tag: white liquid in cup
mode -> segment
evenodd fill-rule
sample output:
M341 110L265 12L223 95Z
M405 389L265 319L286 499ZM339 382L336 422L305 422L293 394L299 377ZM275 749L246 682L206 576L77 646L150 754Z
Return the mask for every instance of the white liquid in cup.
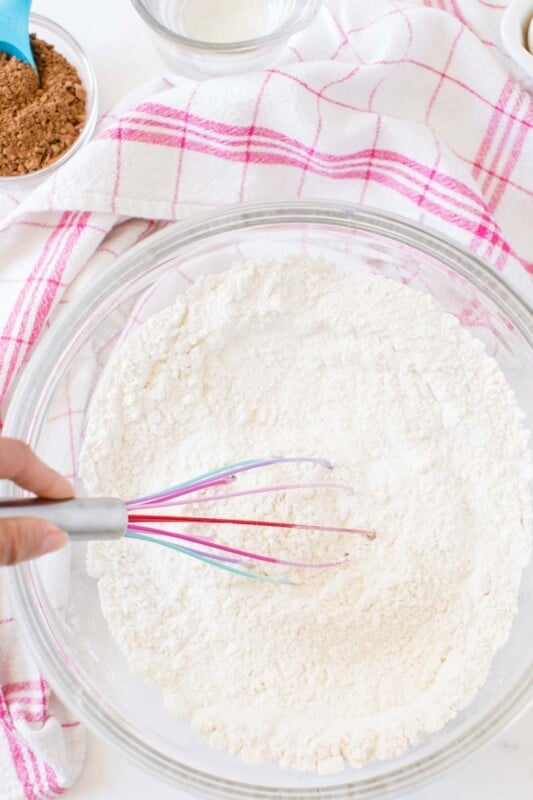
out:
M167 15L170 26L180 34L189 38L205 42L222 43L244 41L268 35L282 22L280 11L288 4L284 3L273 3L268 0L182 0L169 4Z

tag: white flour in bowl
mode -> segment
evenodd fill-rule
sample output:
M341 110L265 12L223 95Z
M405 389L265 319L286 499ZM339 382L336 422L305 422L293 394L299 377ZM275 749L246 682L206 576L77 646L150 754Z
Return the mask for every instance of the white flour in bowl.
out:
M495 360L427 295L381 277L350 276L303 258L281 263L237 267L204 280L130 336L100 384L89 421L81 466L87 488L94 493L131 497L162 489L208 469L248 458L284 454L328 457L336 464L334 478L352 485L353 495L323 490L256 495L221 503L201 511L375 528L375 541L353 536L255 529L201 529L219 540L288 559L323 560L350 555L346 568L290 572L297 585L275 585L242 579L156 546L129 541L90 545L89 569L98 580L103 612L133 671L160 688L170 713L189 720L200 737L251 762L279 761L284 766L326 772L400 754L453 717L485 681L493 655L507 637L516 607L520 577L530 551L531 511L528 488L531 466L520 409ZM239 479L239 487L330 478L320 467L285 465Z

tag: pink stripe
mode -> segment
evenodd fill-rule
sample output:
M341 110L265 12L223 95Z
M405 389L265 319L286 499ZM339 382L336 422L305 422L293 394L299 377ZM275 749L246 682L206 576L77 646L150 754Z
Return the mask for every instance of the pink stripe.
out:
M202 135L207 139L228 147L245 145L248 129L241 126L231 126L202 118L188 115L189 122L197 125L200 129L205 130L218 134L223 137L222 141ZM301 142L271 129L255 127L256 139L262 137L285 144L308 155L313 154L312 149ZM462 196L467 196L480 206L484 205L476 193L463 183L444 173L436 172L433 177L435 181L451 190L457 190ZM380 150L376 152L380 159L398 161L418 171L426 177L430 174L431 169L394 151ZM356 153L336 154L314 151L314 157L327 163L341 163L352 160L355 156L359 158L374 155L371 150L367 149ZM133 119L137 124L149 127L153 125L181 131L181 126L171 126L152 120L137 117ZM105 131L101 138L114 138L116 128ZM180 120L183 119L183 112L179 111L168 115ZM169 141L174 147L176 140L170 137ZM287 152L291 151L286 148L279 148ZM235 138L239 136L244 136L242 140Z
M155 220L148 220L145 225L141 231L135 239L132 245L132 247L140 242L150 234L155 228L157 224Z
M512 118L508 119L508 120L490 165L492 170L495 170L501 157L506 145L509 141L509 137L513 126L513 121ZM523 98L523 94L519 92L513 105L513 113L518 110L522 103ZM483 194L487 193L491 180L488 176L483 183L482 190Z
M369 28L376 24L380 24L386 19L392 16L399 15L405 18L405 13L404 9L396 8L377 17L364 25L352 28L347 31L348 36L354 33L357 33L365 31Z
M41 800L34 791L35 787L30 778L18 738L9 720L8 712L2 695L0 692L0 723L5 735L7 742L16 776L27 800Z
M299 184L297 190L297 197L300 198L302 193L306 175L310 165L311 165L314 154L315 148L318 143L322 129L323 120L320 112L320 108L317 109L318 115L318 122L313 141L311 151L308 155L306 160L301 170L301 174ZM320 100L317 100L317 104L319 105Z
M116 258L118 254L109 247L100 247L98 251L100 253L106 253L108 254L114 258Z
M467 24L465 19L462 14L461 10L456 0L451 0L451 7L453 12L456 17L462 24L466 26Z
M341 163L328 168L307 160L282 156L275 152L261 153L257 159L251 159L261 163L272 163L289 165L302 170L307 164L307 169L333 179L341 179L354 176L349 170L359 169L377 162L386 161L381 167L406 179L421 187L429 187L432 194L475 216L490 225L494 224L481 199L465 185L448 178L435 170L407 159L399 154L381 150L366 150L342 156L323 157L325 161L335 158ZM134 129L123 129L122 135L133 140L172 146L177 141L176 137L150 132L145 133ZM186 147L191 150L210 153L234 161L242 160L242 153L229 153L202 143L196 143L189 139ZM437 184L456 191L460 190L461 196L474 199L483 210L479 210L462 201L441 192L432 184ZM426 181L418 179L415 175L403 172L394 162L398 162L401 166L426 176ZM360 160L365 156L369 156L367 162ZM309 154L310 148L303 148ZM317 157L322 155L316 152ZM346 161L350 157L350 162Z
M425 117L425 123L428 124L430 115L435 101L442 86L444 78L453 57L455 50L465 28L460 28L453 41L446 61L434 91L427 107Z
M32 680L7 683L1 686L0 687L0 692L4 694L8 694L13 692L33 690L37 691L41 691L41 679L37 680Z
M480 225L479 222L468 220L430 200L426 199L423 204L424 208L440 218L465 230L476 233L484 238L488 238L495 243L501 243L508 246L496 230L491 231L485 226ZM137 130L123 129L121 135L124 140L128 140L168 146L174 146L177 137ZM375 170L370 170L369 179L389 187L418 205L419 193L399 183L395 180ZM210 154L231 161L242 161L241 154L206 145L193 142L189 140L187 146L189 150ZM349 179L364 179L366 174L362 169L347 169L342 172L331 173L324 169L318 169L310 167L314 173L326 176L336 180ZM267 153L257 153L250 158L255 163L267 164L274 163L300 167L303 165L294 159L283 158ZM397 159L408 164L410 159L402 158ZM109 135L112 136L112 130Z
M519 130L516 137L510 154L507 161L499 182L489 202L490 211L494 211L498 205L508 184L508 179L517 162L521 152L526 135L526 129L522 127ZM533 101L530 97L528 114L533 120Z
M28 762L33 772L33 781L29 784L37 790L38 797L42 800L46 797L63 793L63 789L58 784L57 775L50 765L40 761L27 744L21 745L18 757L21 770L23 762L29 778ZM38 688L40 709L36 711L16 708L17 703L26 698L18 698L12 705L10 712L10 718L14 721L22 721L28 724L44 724L51 718L47 711L47 686L42 678L38 681L26 681L7 685L10 690L21 690L29 687ZM44 769L44 780L41 770Z
M513 112L509 113L491 102L462 81L450 75L444 75L445 80L460 87L466 92L479 100L484 104L501 112L506 117L522 125L524 125L529 129L533 128L533 124L520 119L513 115ZM440 71L430 65L412 58L407 58L402 60L396 59L382 59L374 63L385 66L400 66L408 64L422 68L434 74L441 75Z
M331 17L336 27L341 39L338 46L332 55L330 60L335 61L338 56L345 46L350 43L348 37L336 18L329 5L325 3L325 6Z
M48 687L41 675L39 682L40 686L41 699L41 705L44 712L46 712L48 707Z
M310 84L290 73L286 73L278 69L269 69L268 73L289 81L305 89L311 95L316 96L320 93L313 88ZM366 112L365 106L358 106L338 100L330 98L324 98L332 105L339 108L344 108L353 111ZM149 107L158 104L146 103L138 106L137 111L146 111ZM160 106L161 109L167 109L167 112L175 111L167 106ZM167 113L168 116L172 116L172 113ZM99 136L102 138L105 131Z
M319 96L316 101L317 105L318 122L317 127L311 148L308 150L307 159L303 167L299 184L297 191L297 196L300 197L302 192L307 172L316 151L316 147L321 133L323 122L320 104L323 93L328 89L335 85L339 85L354 75L360 69L357 66L354 70L341 78L326 84L322 89Z
M51 766L51 765L44 761L44 768L46 777L50 790L56 795L62 795L67 790L59 785L58 777L56 773Z
M20 220L15 220L8 222L4 228L0 227L0 234L10 232L13 227L26 227L54 231L59 227L57 223L43 223L22 219ZM93 223L87 225L87 229L99 233L106 235L109 231L106 229Z
M40 288L40 283L46 282L46 273L40 281L38 279L40 271L44 272L44 268L47 263L52 260L58 250L63 239L67 234L71 220L75 215L67 214L63 225L60 220L58 227L58 235L55 240L53 246L44 258L44 251L40 260L39 258L38 270L35 275L30 275L26 283L32 283L32 292L28 302L27 291L26 286L26 298L27 302L22 321L22 329L26 328L30 315L34 308L39 305L35 301Z
M26 745L24 749L27 756L27 761L29 760L33 773L35 785L40 798L42 798L49 795L47 788L43 783L38 761L33 751Z
M239 201L242 202L244 197L245 181L247 175L248 167L250 160L250 147L256 129L256 125L260 107L262 101L268 84L271 78L271 74L267 72L261 86L255 103L251 125L249 127L246 131L246 146L243 172L242 170L241 183L239 193Z
M335 61L340 52L347 44L351 44L349 37L356 33L362 32L376 24L381 24L386 19L391 16L400 15L405 22L408 30L408 40L405 52L406 55L412 45L413 35L413 30L408 16L403 8L397 8L382 15L361 26L352 28L347 31L345 35L341 28L341 31L345 37L341 42L330 58L331 61ZM363 62L357 53L356 55L361 65Z
M333 159L339 160L348 156L322 154L300 142L283 141L285 137L272 130L270 136L258 133L259 129L257 127L254 146L261 145L276 148L279 152L283 152L297 156L301 153L302 157L316 156L317 160L322 158L327 161ZM249 142L247 137L235 137L231 139L225 136L210 132L203 127L195 128L190 127L190 134L209 142L224 146L235 148L245 148ZM185 129L181 124L130 116L127 121L132 125L137 125L147 128L156 128L161 131L167 130L182 134ZM262 142L262 138L267 140Z
M302 55L301 54L298 49L291 45L289 45L287 49L293 53L298 61L301 62L304 60Z
M371 151L371 156L368 162L368 167L365 174L364 181L362 189L360 199L361 204L364 200L369 183L369 180L371 172L371 168L374 164L373 165L373 160L380 132L381 126L381 117L377 115L377 119Z
M476 160L471 160L458 151L448 142L448 146L450 150L459 160L473 168L478 168L482 172L490 175L499 179L499 174L491 170L483 164ZM509 186L518 192L522 193L529 197L533 197L533 190L529 190L526 186L517 183L509 179Z
M80 216L75 226L72 226L69 232L64 246L55 262L51 276L52 280L47 282L43 294L39 300L38 309L31 332L29 339L28 346L32 345L38 337L47 318L54 301L57 294L57 289L64 271L74 248L83 232L90 216L90 212L84 212Z
M352 42L347 35L339 21L336 16L332 8L327 4L325 6L336 28L338 33L342 38L342 42L340 47L337 52L339 52L345 45L349 45L351 51L359 63L360 65L364 62L356 51L354 46ZM334 55L333 59L336 57Z
M118 131L117 144L117 149L115 163L115 174L114 183L112 191L111 204L111 211L115 214L116 207L116 203L118 195L121 176L122 141L121 130L120 123L116 129Z
M7 347L15 342L16 346L12 350L11 359L8 366L4 381L4 385L0 391L0 401L16 370L20 357L24 357L24 352L32 342L25 330L32 312L36 308L38 313L38 303L35 299L41 284L31 277L27 281L18 298L17 305L20 300L19 310L24 309L22 313L22 319L19 323L18 331L20 335L2 337L0 344L0 354L3 350L7 355ZM65 235L66 228L62 226L60 235L56 240L54 244L53 251L48 254L47 260L52 257L59 246L60 239ZM33 287L29 297L27 287L31 283ZM2 341L7 342L5 349L2 346ZM44 264L41 264L41 269L44 269Z
M46 710L41 708L39 711L32 711L26 708L13 708L13 703L10 708L10 718L14 721L22 721L28 723L39 723L44 724L52 717Z
M190 110L199 88L201 84L197 83L194 87L189 97L185 111L185 115L181 146L179 150L179 154L176 180L171 207L171 214L173 218L176 216L176 207L179 194L179 190L181 179L183 164L183 158L185 150L185 144L187 133L187 128Z
M37 706L41 709L42 705L39 689L39 693L32 694L18 695L16 692L17 696L15 697L10 697L8 693L6 693L6 698L10 698L7 701L9 705L10 710L20 705L24 705L24 704Z
M433 133L435 143L436 153L432 173L427 179L423 189L423 192L419 199L418 204L422 208L424 205L428 191L434 194L436 194L432 187L433 175L439 165L441 158L440 144L435 133ZM481 217L485 220L489 219L489 224L492 224L492 220L484 213ZM464 204L455 202L455 207L464 207Z
M62 234L67 225L67 221L71 215L66 211L61 217L58 225L52 232L45 244L40 257L27 279L32 279L39 274L50 256L53 248L56 244L58 239ZM16 336L15 331L15 325L24 304L28 302L28 296L27 291L23 288L19 294L6 323L3 331L6 336ZM14 348L11 359L5 371L4 380L0 392L0 398L3 396L13 375L20 351L20 348ZM8 354L8 344L0 342L0 364L5 364ZM23 326L31 307L31 302L33 295L27 307L22 322Z
M501 110L494 109L492 113L486 133L482 141L474 162L474 168L472 174L475 179L479 176L481 169L481 163L484 162L497 130L502 119ZM508 78L505 83L498 99L498 105L505 108L513 90L514 84L512 80Z

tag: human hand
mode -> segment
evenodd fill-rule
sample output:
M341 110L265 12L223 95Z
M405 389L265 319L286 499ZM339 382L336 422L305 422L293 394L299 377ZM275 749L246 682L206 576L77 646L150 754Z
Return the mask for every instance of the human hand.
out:
M0 437L0 478L5 478L43 498L52 499L66 499L74 496L73 488L69 481L39 459L27 445L19 440ZM45 521L29 516L27 517L0 519L0 565L10 565L55 551L65 545L68 540L67 534Z

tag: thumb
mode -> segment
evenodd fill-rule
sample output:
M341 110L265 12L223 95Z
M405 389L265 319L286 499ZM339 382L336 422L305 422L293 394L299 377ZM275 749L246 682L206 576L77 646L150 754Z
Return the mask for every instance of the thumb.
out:
M11 565L58 550L68 542L67 534L44 520L28 517L8 518L0 521L0 566Z

